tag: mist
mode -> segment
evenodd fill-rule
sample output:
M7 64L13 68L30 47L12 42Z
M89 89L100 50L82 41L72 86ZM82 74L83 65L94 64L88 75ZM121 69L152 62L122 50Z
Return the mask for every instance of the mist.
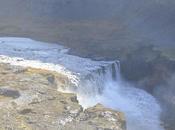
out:
M122 86L123 95L118 97L114 94L109 97L104 94L103 97L97 98L97 100L106 105L116 109L118 106L112 106L108 104L108 101L118 98L128 104L131 102L123 96L128 94L128 91L132 93L129 88L139 89L139 93L146 95L145 98L141 98L141 100L154 96L147 102L155 102L152 104L160 104L160 110L156 105L155 116L160 114L163 125L167 130L174 130L175 114L174 94L175 90L174 84L175 64L175 4L175 0L94 0L0 0L0 37L23 37L45 42L49 42L49 46L55 43L69 48L69 54L75 56L86 58L96 61L121 61L120 73L122 78L120 84L115 81L108 82L106 86L118 86ZM105 90L106 94L116 91L117 87L112 91ZM57 55L55 51L50 51L50 55ZM133 95L129 95L134 98L133 100L137 102L137 98ZM123 108L123 104L119 104L119 109ZM71 65L75 68L78 63L75 63ZM69 69L69 63L64 66ZM26 51L25 53L30 57L30 55ZM130 86L124 89L123 86ZM133 108L134 112L138 109ZM90 84L88 80L86 85ZM88 102L93 103L90 99ZM4 50L1 43L2 50ZM154 112L152 113L154 117ZM153 129L157 130L158 128Z
M141 89L134 87L131 83L124 80L121 75L120 68L120 61L97 61L68 54L68 49L62 46L55 44L51 44L35 41L30 39L20 38L13 38L7 37L5 38L0 38L0 42L3 47L4 48L0 48L0 62L19 66L36 68L49 70L54 71L67 76L68 80L66 86L62 88L58 84L58 91L69 92L75 93L81 106L86 109L100 103L108 108L111 108L117 111L124 112L126 119L126 124L127 130L165 130L161 125L161 114L162 110L158 101L152 95Z

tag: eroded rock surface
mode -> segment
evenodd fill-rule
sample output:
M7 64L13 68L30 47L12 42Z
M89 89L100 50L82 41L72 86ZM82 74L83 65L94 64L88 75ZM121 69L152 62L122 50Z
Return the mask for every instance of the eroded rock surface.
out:
M13 66L6 64L0 64L0 126L1 130L64 130L126 130L124 115L120 112L105 108L99 104L91 108L85 110L79 105L75 94L67 93L62 93L57 91L58 83L64 84L64 78L58 78L59 76L55 76L54 72L47 71L28 68L24 68Z

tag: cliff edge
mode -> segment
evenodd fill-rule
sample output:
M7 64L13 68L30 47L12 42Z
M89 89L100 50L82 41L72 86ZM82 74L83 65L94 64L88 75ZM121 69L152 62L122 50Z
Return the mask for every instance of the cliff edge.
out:
M0 126L1 130L7 130L11 129L16 130L75 130L126 130L126 124L125 119L123 113L106 108L99 104L93 107L84 110L79 104L77 98L75 94L68 93L64 93L57 91L58 87L57 83L64 84L65 80L60 76L55 76L55 72L37 69L28 68L24 68L16 66L12 66L8 64L0 64Z

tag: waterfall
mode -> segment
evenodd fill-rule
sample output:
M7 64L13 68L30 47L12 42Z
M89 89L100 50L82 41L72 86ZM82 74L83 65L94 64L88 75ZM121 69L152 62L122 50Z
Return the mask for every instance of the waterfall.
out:
M58 72L66 75L72 84L73 87L67 86L67 89L70 91L76 93L80 104L85 108L92 106L98 103L100 103L107 107L124 112L126 118L127 126L127 130L162 130L160 118L161 109L155 98L143 90L136 88L131 84L123 80L120 74L120 65L119 61L94 61L90 59L86 58L82 58L77 56L70 55L67 53L69 49L59 45L53 44L44 43L23 38L0 38L0 62L7 63L14 65L18 65L28 67L40 68ZM69 90L69 88L74 88L72 89Z
M127 121L127 130L163 130L163 128L159 125L161 124L160 117L161 110L155 98L143 90L136 88L135 88L130 84L123 80L122 79L120 75L120 63L118 62L113 62L106 66L102 66L99 70L91 72L88 76L80 80L81 81L79 86L78 95L78 99L81 105L85 108L91 107L97 103L100 103L104 105L113 109L121 111L125 113Z
M112 62L107 62L108 64L103 66L99 66L101 67L97 69L90 72L88 73L90 74L83 75L83 74L79 76L80 80L80 82L78 88L78 93L82 93L88 96L101 95L103 92L105 88L104 83L105 85L106 80L111 81L119 81L120 77L119 72L119 63L118 61L114 62L116 61Z

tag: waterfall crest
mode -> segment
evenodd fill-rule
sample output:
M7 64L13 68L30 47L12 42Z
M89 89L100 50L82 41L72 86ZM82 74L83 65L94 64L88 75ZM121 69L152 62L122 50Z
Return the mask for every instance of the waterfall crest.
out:
M117 62L113 62L109 63L110 64L106 66L102 66L101 69L91 72L90 75L81 78L78 91L78 99L81 105L85 108L91 107L97 103L101 103L107 107L121 111L125 113L127 121L127 129L130 130L163 130L163 128L159 125L161 124L160 117L161 109L154 97L153 97L149 94L143 90L135 88L130 84L123 80L122 79L120 75L120 64L117 60Z
M68 52L69 49L55 44L51 44L34 41L29 39L21 38L0 38L0 62L9 63L13 65L18 65L28 67L40 68L54 71L62 73L68 77L72 83L73 89L69 90L70 86L67 87L68 90L77 94L78 98L80 104L85 108L92 106L98 103L100 103L108 107L124 112L126 117L127 127L128 130L164 130L161 126L160 116L161 110L155 98L143 90L135 88L130 84L123 80L120 75L120 65L119 61L94 61L90 59L78 57L78 56L69 55Z

